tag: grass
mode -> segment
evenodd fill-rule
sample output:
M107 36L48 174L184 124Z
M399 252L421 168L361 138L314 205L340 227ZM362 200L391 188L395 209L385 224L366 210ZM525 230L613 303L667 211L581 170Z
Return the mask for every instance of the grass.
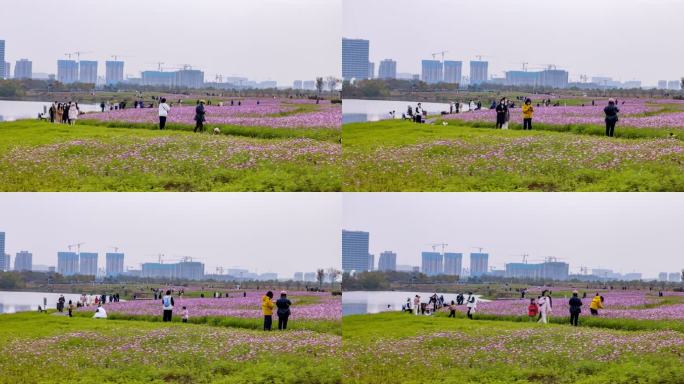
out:
M159 131L152 125L123 125L116 123L96 123L80 121L76 126L55 125L43 122L24 120L0 124L0 190L5 191L336 191L341 189L341 173L338 162L341 149L333 130L285 129L250 127L222 126L223 135L193 134L188 126L170 125L169 130Z
M684 190L684 147L681 140L649 137L627 139L633 135L646 135L649 131L625 130L615 138L598 137L598 127L584 126L561 127L553 128L563 132L551 132L536 128L532 131L483 129L487 125L483 123L464 124L452 121L447 126L422 124L400 121L379 121L381 122L347 124L343 126L343 139L344 191L679 191Z
M72 318L34 313L0 315L0 369L0 383L193 383L311 383L332 384L341 382L341 363L335 352L341 341L340 336L304 331L270 332L192 324L113 320L97 320L81 317Z
M647 331L618 330L601 327L573 327L555 324L543 325L525 322L452 319L445 316L415 316L395 312L372 315L345 316L344 321L344 383L409 383L564 384L568 383L593 384L633 383L650 384L680 383L684 381L684 368L681 364L681 357L684 352L684 333L669 330Z

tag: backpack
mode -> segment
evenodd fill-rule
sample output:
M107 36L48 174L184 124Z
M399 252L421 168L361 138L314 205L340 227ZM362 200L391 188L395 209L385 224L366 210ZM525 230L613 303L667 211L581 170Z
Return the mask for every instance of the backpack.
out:
M163 299L163 303L164 307L169 307L171 306L170 297L166 296Z

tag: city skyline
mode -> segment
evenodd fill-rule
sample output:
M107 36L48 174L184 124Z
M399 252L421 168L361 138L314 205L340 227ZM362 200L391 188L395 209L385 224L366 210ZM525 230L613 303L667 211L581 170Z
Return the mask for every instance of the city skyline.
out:
M33 195L7 193L4 199L0 200L0 209L5 219L0 230L6 234L6 252L11 255L23 250L33 253L33 264L57 266L57 252L69 252L68 245L83 242L80 252L99 252L99 268L105 268L105 252L113 252L112 246L125 255L125 266L139 269L141 263L157 261L157 255L162 252L168 260L188 256L205 264L205 274L215 273L216 267L231 268L244 268L258 273L273 272L284 278L292 277L295 272L309 272L319 268L340 267L339 231L341 218L340 196L333 194L297 193L257 194L237 194L214 193L200 195L177 193L159 195L110 193L89 195L74 193L52 193ZM38 233L43 240L35 240Z
M421 60L433 59L432 54L446 51L445 60L463 61L464 67L479 55L490 63L489 74L502 77L505 70L522 70L522 62L527 62L529 70L538 70L553 64L570 72L571 81L578 81L580 75L595 76L609 76L621 81L641 80L643 85L656 86L659 80L677 80L683 76L681 66L684 61L684 54L680 50L663 48L662 37L680 35L684 29L677 16L684 12L684 3L669 0L621 2L610 0L598 3L585 0L548 3L541 0L523 0L515 6L497 0L483 8L481 4L471 1L430 0L421 3L421 7L430 13L430 27L420 23L403 24L396 20L410 20L415 14L414 4L406 0L381 0L370 2L359 0L345 0L343 7L343 20L342 35L347 38L370 39L370 62L386 59L396 60L398 73L421 74ZM510 25L512 30L503 35L500 29L482 27L486 25ZM606 23L610 18L619 19L621 23ZM520 32L515 29L515 20L520 21ZM610 48L606 47L605 41L610 41ZM593 25L584 29L583 25Z
M369 232L369 253L377 255L384 251L396 252L396 264L421 266L421 254L432 250L431 243L447 243L446 252L463 253L463 267L469 267L469 255L480 250L489 254L489 265L501 270L508 263L520 263L523 254L527 254L531 264L551 256L570 264L570 273L578 273L581 266L591 269L609 269L623 273L642 272L644 278L656 278L660 272L679 272L683 269L677 224L684 213L684 200L673 194L622 194L608 193L512 194L498 193L478 194L406 193L375 196L371 193L344 195L343 229Z
M74 12L70 17L77 18L79 22L60 25L60 34L68 38L66 44L50 44L40 35L33 33L35 29L53 23L54 19L49 12L35 12L35 9L49 9L53 4L47 0L38 0L30 3L18 3L4 9L3 24L0 28L0 40L6 40L5 57L10 63L23 58L33 61L33 71L37 73L56 73L58 59L69 59L64 54L82 51L81 61L94 60L99 62L98 76L105 76L105 62L116 56L126 63L125 74L139 77L141 71L157 69L160 61L169 71L187 64L205 72L207 81L212 81L217 74L228 76L241 76L260 81L273 80L284 86L290 86L294 80L312 80L317 76L339 75L341 69L339 36L341 28L341 0L329 0L322 2L311 0L266 0L256 3L244 0L221 3L204 0L194 2L192 8L177 0L138 2L124 0L114 4L77 0L70 4ZM202 20L202 28L196 33L182 33L174 26L191 20ZM134 35L141 24L149 34ZM121 29L121 18L125 18L131 28ZM121 38L131 32L135 38ZM27 21L24 14L32 14Z

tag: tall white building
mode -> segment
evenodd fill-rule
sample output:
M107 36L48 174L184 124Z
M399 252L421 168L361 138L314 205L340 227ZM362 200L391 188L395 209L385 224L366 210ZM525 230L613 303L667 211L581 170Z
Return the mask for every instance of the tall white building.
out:
M0 78L4 79L5 77L5 40L0 40Z
M16 61L14 72L14 79L32 79L32 62L27 59L21 59L18 61Z

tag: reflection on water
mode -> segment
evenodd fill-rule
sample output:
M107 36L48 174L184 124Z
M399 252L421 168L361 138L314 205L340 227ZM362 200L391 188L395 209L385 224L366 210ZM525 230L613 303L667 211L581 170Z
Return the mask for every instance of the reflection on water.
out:
M352 99L344 99L342 107L343 111L343 124L370 121L368 122L390 119L390 112L395 111L395 118L401 118L402 113L406 113L410 105L414 110L419 102L411 101L368 100ZM449 112L451 106L446 103L437 103L421 102L422 108L430 114L438 114L443 111ZM463 105L460 110L467 111L467 106Z
M47 113L52 102L21 101L5 100L0 100L0 121L13 121L19 119L37 119L39 113ZM98 110L99 106L94 104L79 104L79 109L83 112L92 112Z
M55 309L60 293L34 292L22 292L0 291L0 313L12 313L26 311L34 311L38 309L38 306ZM80 298L80 294L63 294L67 302L72 299L74 302Z

